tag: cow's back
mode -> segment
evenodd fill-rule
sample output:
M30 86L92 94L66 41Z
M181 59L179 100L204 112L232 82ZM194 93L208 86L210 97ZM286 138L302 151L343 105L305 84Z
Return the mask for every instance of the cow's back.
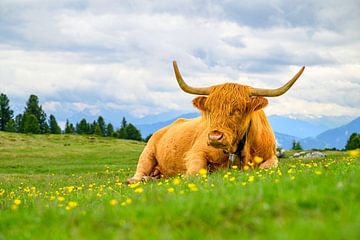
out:
M185 163L184 156L192 147L195 141L202 140L198 138L203 134L206 127L205 123L200 117L193 119L184 119L182 118L177 120L170 125L157 131L153 136L151 140L150 144L153 144L153 148L160 172L166 176L173 176L177 174L186 172L186 168ZM206 139L203 140L206 142Z

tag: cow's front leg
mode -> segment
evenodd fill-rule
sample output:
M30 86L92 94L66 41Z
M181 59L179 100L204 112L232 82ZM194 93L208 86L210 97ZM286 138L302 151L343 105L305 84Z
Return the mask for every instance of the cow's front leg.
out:
M186 160L186 176L195 175L199 173L200 169L207 169L207 161L206 157L204 153L190 153L192 152L188 153L185 160Z
M145 148L140 156L137 167L135 175L131 178L129 178L126 182L129 184L131 184L139 182L143 180L149 180L150 176L150 175L153 171L157 163L152 146L151 144L148 144Z
M259 168L266 169L276 167L278 166L278 160L276 156L275 155L270 158L271 159L266 160L259 165Z

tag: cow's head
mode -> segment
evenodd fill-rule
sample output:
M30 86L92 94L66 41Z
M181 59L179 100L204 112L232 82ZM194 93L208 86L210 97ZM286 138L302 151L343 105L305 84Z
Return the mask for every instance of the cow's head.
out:
M207 120L209 126L208 137L208 144L214 147L223 149L230 153L234 153L236 151L238 144L248 129L252 115L252 113L265 107L269 103L265 97L273 97L282 95L291 87L304 71L304 67L288 82L283 86L277 89L260 89L233 83L229 83L203 88L198 88L192 87L186 84L182 77L175 61L173 63L176 78L180 87L187 93L202 95L207 95L207 97L203 96L196 97L193 101L193 105L201 111L203 115ZM258 120L255 124L261 124Z

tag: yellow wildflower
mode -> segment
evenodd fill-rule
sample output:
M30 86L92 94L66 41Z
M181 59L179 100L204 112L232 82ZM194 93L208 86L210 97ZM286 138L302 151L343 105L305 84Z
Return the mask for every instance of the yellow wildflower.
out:
M56 199L60 202L61 202L65 200L65 198L61 196L60 196Z
M139 193L139 194L143 192L145 190L143 188L139 187L140 188L136 188L134 191L135 193Z
M174 186L175 185L179 185L181 182L182 181L178 178L175 178L173 181Z
M254 176L250 175L252 176L249 176L248 180L249 182L253 182L254 180Z
M238 166L234 165L233 164L232 169L238 169Z
M206 177L207 174L207 170L203 168L202 167L199 171L199 173L202 177Z
M69 200L68 205L70 208L74 208L77 207L78 204L76 203L78 202L70 201Z
M258 164L261 164L259 163L263 162L263 158L259 157L260 156L255 156L254 158L254 162Z
M14 202L15 206L16 204L17 206L21 204L21 200L19 199L15 199Z
M198 189L196 185L192 183L189 183L188 186L189 189L194 192L198 191Z
M243 168L244 172L245 171L249 170L249 166L247 165L246 164Z
M64 208L69 211L70 210L71 210L76 207L77 207L77 203L73 201L69 201L71 202L68 202L67 206Z
M114 206L119 202L115 199L113 199L110 201L110 205Z
M50 196L49 199L50 201L54 201L55 200L55 196Z
M74 186L67 186L66 188L69 193L70 193L74 190Z
M318 170L319 171L315 171L316 176L317 175L321 175L322 173L322 172Z
M131 198L127 198L125 201L126 204L131 204L132 203L132 199Z
M235 177L232 177L228 180L231 182L235 181Z
M242 182L242 186L246 186L248 184L246 182Z
M139 186L140 184L140 182L132 184L129 185L130 188L135 188Z
M172 188L168 188L167 190L169 193L173 193L174 192L174 188L170 187Z

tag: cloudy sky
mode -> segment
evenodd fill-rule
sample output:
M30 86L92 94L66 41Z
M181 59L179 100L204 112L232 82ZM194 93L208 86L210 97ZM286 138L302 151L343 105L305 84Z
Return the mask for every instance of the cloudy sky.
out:
M45 110L63 120L67 118L104 115L108 118L119 119L123 114L132 119L159 116L164 118L194 111L190 101L193 97L181 91L174 78L171 62L176 59L184 77L190 85L201 86L231 82L265 88L278 87L287 81L305 64L306 69L303 75L288 93L278 98L271 98L266 111L268 115L280 115L298 117L355 117L360 115L360 4L359 0L315 1L278 1L258 0L240 1L164 0L160 1L140 0L106 1L0 0L0 92L7 94L15 111L20 112L30 94L37 94Z

